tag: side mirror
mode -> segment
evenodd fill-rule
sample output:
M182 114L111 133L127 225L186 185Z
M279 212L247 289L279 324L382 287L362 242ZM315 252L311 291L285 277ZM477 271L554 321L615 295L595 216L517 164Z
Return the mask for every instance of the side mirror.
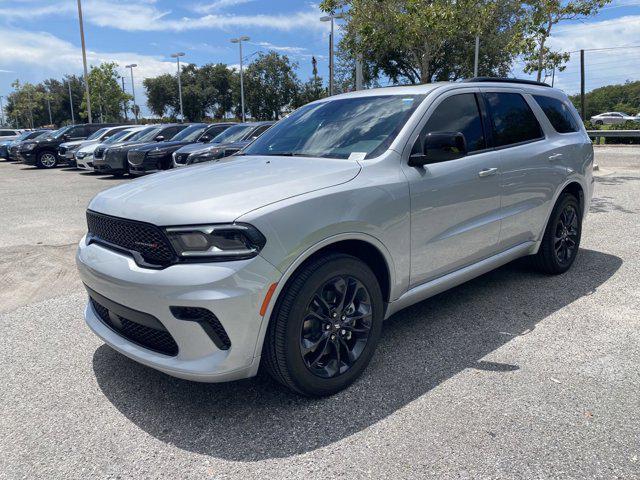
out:
M68 141L70 138L68 134L63 134L62 138L64 141Z
M206 134L200 137L199 142L206 143L204 142L208 142L213 138L210 135Z
M422 153L415 153L410 156L409 161L409 166L422 166L429 163L435 163L452 160L465 156L468 154L465 136L460 132L432 132L427 135L424 141Z
M157 135L159 136L155 137L155 141L157 142L161 142L165 140L165 137L162 135Z

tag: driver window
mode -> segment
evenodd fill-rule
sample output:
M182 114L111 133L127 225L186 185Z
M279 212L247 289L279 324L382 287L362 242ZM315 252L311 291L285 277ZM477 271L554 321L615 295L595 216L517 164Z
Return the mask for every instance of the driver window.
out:
M466 141L469 153L487 148L483 127L475 94L471 93L465 93L451 96L445 99L437 106L424 127L420 135L419 140L414 147L412 153L421 153L419 149L428 133L441 132L460 132L464 134Z

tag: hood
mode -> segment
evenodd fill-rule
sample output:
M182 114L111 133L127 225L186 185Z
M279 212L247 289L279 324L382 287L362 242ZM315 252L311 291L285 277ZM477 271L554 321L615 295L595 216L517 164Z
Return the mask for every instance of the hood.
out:
M132 182L120 185L100 193L90 202L89 209L105 214L147 222L162 226L230 222L248 212L269 204L309 192L348 182L357 176L361 167L355 160L297 157L259 156L241 156L187 168L171 170L141 178Z
M66 142L63 143L59 146L62 147L67 148L67 149L75 147L85 143L95 142L95 140L88 140L84 139L86 140L78 140Z
M154 142L142 145L136 148L137 151L142 151L146 152L155 151L164 151L171 152L176 150L181 147L191 143L192 142L170 141L164 141L162 142Z
M177 151L179 153L191 153L209 148L214 146L218 144L216 144L197 142L199 143L191 143L180 147Z
M206 148L203 146L199 149L193 151L197 154L212 152L219 152L223 151L227 149L239 149L243 148L251 142L248 140L243 140L245 141L240 141L228 143L207 144Z
M154 146L158 143L154 142L153 141L150 145L148 141L142 142L133 141L129 142L123 142L114 144L106 147L112 151L127 150L142 146L149 145Z

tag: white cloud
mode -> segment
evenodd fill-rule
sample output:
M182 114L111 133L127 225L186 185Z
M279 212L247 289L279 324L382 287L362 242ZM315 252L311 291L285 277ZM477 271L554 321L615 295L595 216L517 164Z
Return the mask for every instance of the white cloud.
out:
M203 14L208 14L213 12L222 10L226 8L233 7L255 1L256 0L217 0L212 2L193 5L191 9L195 12Z
M257 43L250 42L251 44L268 49L286 53L293 54L302 54L307 52L307 48L302 47L286 46L278 46L273 44L269 42L261 41L263 42L255 42Z
M128 31L170 31L177 32L202 29L261 28L284 31L299 29L327 30L319 20L320 13L316 5L309 5L306 10L284 14L271 14L241 15L210 13L197 17L173 18L171 10L161 10L156 7L154 2L142 2L134 3L123 1L85 0L83 4L83 15L86 22L99 26ZM75 2L65 0L36 5L28 5L12 3L10 7L0 8L0 17L6 20L27 20L44 16L76 14ZM218 0L229 4L233 0Z
M0 37L4 40L0 50L0 65L9 66L17 71L21 72L21 79L36 82L49 77L61 77L65 74L71 73L82 74L81 48L46 32L37 32L0 28ZM87 50L87 60L89 64L97 65L103 62L117 62L121 73L125 76L127 90L130 91L130 76L123 66L133 63L138 65L134 70L134 74L137 99L139 104L143 105L147 102L143 97L142 81L146 78L165 73L175 74L176 64L172 61L167 61L157 57L129 52L100 52Z

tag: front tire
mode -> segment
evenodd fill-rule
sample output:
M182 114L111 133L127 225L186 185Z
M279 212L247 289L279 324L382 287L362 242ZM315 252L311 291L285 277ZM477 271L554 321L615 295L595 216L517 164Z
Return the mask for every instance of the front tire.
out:
M532 257L532 262L535 268L544 273L555 275L564 273L572 266L578 253L581 236L582 220L582 214L579 201L575 196L569 193L562 193L555 205L546 228L538 253Z
M366 264L353 256L334 253L314 260L302 267L289 282L278 301L270 322L265 340L264 353L265 367L275 379L292 390L307 396L324 396L333 394L345 388L358 378L371 360L381 333L383 318L383 297L376 277Z
M36 166L39 168L49 169L54 168L58 165L58 160L56 154L50 151L41 151L37 156Z

